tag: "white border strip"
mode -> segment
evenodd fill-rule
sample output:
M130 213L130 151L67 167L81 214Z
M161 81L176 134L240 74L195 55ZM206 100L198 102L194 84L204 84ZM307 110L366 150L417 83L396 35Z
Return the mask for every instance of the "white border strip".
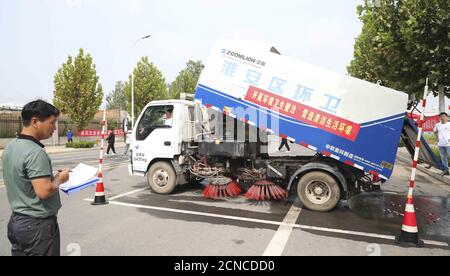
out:
M312 150L317 151L318 149L316 147L309 145L308 144L308 148Z
M335 155L331 154L330 157L339 161L340 159L341 158Z
M401 116L387 120L375 123L368 125L361 126L361 128L366 128L372 126L381 124L392 121L397 120L403 118L405 118L405 116Z

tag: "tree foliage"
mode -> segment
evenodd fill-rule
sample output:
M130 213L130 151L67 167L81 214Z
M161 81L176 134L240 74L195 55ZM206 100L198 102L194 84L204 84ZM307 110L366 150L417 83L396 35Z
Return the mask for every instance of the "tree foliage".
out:
M434 92L450 93L450 78L449 74L450 68L450 1L446 0L384 0L370 1L366 0L365 4L358 6L357 11L360 19L363 23L362 32L356 40L353 59L348 69L350 75L373 82L380 81L383 85L412 94L421 98L426 78L430 78L430 89Z
M54 97L53 102L55 106L59 108L62 112L67 114L74 122L79 130L84 129L93 118L97 112L102 102L103 96L102 86L99 82L99 77L97 76L96 67L90 54L84 54L82 47L74 60L69 54L67 60L57 72L54 78Z
M161 72L154 64L149 62L148 57L143 57L134 69L134 108L135 116L138 116L142 110L150 101L168 99L166 82ZM127 101L127 110L131 115L131 96L132 88L131 84L132 80L132 75L130 74L128 82L125 83L124 89Z
M181 93L188 93L192 94L194 93L201 73L204 67L201 61L195 61L189 60L186 64L186 68L181 71L173 82L169 86L169 96L173 99L179 99Z
M118 109L125 110L126 106L126 98L124 90L124 83L121 81L117 81L115 85L115 89L109 93L106 97L107 105L107 109Z

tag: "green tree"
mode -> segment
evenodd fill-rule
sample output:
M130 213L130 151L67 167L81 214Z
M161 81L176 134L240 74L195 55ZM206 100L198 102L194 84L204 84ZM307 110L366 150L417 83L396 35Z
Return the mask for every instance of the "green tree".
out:
M102 87L97 76L96 67L93 63L92 58L90 54L84 54L84 51L81 47L78 54L74 59L69 55L67 60L57 72L54 78L54 97L53 102L55 106L59 108L62 112L67 114L74 122L79 130L84 129L89 123L97 112L102 102L103 96Z
M115 85L115 89L109 93L106 97L107 105L107 109L118 109L125 110L126 106L126 98L124 90L124 83L121 81L117 81Z
M450 1L446 0L385 0L369 1L365 0L365 4L357 7L358 16L363 23L362 32L356 40L353 59L348 69L350 75L373 82L380 81L383 85L406 92L411 95L413 99L421 99L426 78L430 78L430 89L436 94L440 93L441 111L444 106L444 94L450 93L449 73L450 69Z
M149 62L148 57L143 57L138 63L134 70L134 108L135 116L137 117L141 111L150 101L168 99L166 82L161 72L154 64ZM127 110L131 115L131 95L132 89L131 85L132 77L130 73L129 81L125 83L124 89L127 101Z
M201 73L204 67L201 61L195 61L189 60L186 65L186 68L181 71L173 82L169 86L169 96L173 99L179 99L181 93L188 93L193 94L195 91Z

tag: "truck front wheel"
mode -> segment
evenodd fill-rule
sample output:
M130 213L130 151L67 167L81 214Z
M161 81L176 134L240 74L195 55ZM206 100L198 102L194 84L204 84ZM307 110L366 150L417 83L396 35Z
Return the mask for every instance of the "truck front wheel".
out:
M297 190L298 195L301 201L306 208L313 211L326 212L331 210L335 208L340 201L341 191L339 185L335 179L330 175L324 172L318 171L314 171L308 173L301 177L298 183Z
M177 180L175 172L171 164L161 161L159 162L155 162L150 168L147 175L148 184L155 193L160 194L168 194L172 193L176 186L176 182Z

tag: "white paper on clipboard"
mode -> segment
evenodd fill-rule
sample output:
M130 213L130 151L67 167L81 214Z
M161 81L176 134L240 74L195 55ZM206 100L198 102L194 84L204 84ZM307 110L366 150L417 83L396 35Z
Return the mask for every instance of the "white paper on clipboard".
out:
M94 185L96 180L98 180L97 175L98 169L95 167L89 166L80 162L69 174L69 180L61 185L60 188L63 192L68 193L71 191L76 190L81 187L90 186L89 184Z

